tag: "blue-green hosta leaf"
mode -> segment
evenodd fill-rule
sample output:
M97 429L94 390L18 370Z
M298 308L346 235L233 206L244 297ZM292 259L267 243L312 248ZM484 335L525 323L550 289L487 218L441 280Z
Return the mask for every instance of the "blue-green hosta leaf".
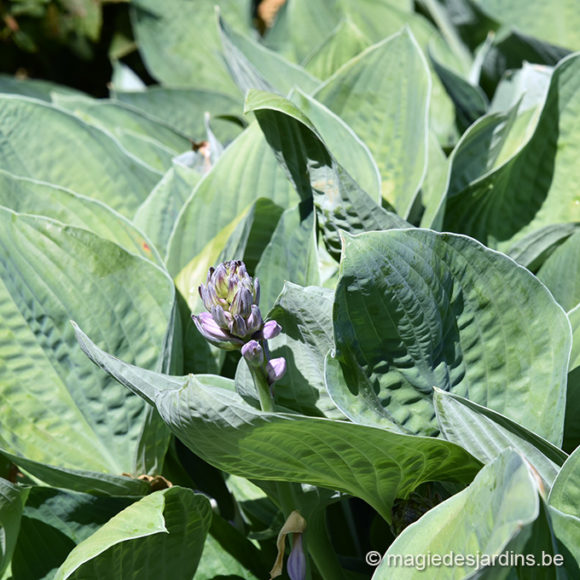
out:
M1 577L11 561L13 552L15 548L18 535L20 530L23 507L29 492L29 490L15 485L0 477L0 577Z
M554 507L549 504L548 509L550 517L552 530L557 539L559 553L563 556L564 562L564 569L568 574L568 578L576 578L580 573L580 518L563 512Z
M307 58L304 64L305 68L311 73L321 79L326 79L336 72L339 68L371 45L372 43L360 29L355 25L350 16L346 15L337 26Z
M255 274L260 279L260 306L263 312L268 312L283 289L285 282L292 282L301 286L316 286L320 284L320 275L318 266L315 224L315 215L311 202L307 201L285 211L278 222L269 243L264 250L256 267Z
M174 163L172 168L167 171L165 175L138 209L133 220L136 226L148 234L154 245L162 255L166 255L168 242L179 213L196 185L202 177L196 170Z
M369 395L378 399L396 423L410 432L431 434L437 431L432 399L433 386L458 394L501 413L555 444L561 443L565 396L564 389L571 339L569 320L545 287L532 274L503 255L486 248L468 237L423 230L408 229L366 233L354 237L346 236L334 309L334 329L337 353L350 392L356 397L359 388L372 389ZM357 385L358 366L370 381Z
M151 419L149 409L136 397L130 396L108 377L94 371L76 345L69 319L79 320L106 344L144 367L161 369L168 354L164 346L174 307L174 287L166 273L148 261L126 252L118 246L91 233L44 218L17 214L7 209L0 209L0 316L4 322L0 340L0 447L9 453L12 460L40 479L58 480L58 486L91 489L117 494L142 492L142 483L120 475L126 473L139 474L158 467L164 455L166 442L155 430L151 441L145 426ZM139 454L143 445L146 449L145 461Z
M75 547L54 576L55 580L79 579L94 580L106 577L115 578L140 578L144 580L162 578L189 580L193 577L201 556L203 546L211 521L211 508L208 498L187 488L174 487L150 494L125 509L111 519L91 536Z
M221 470L250 479L300 482L343 491L364 499L388 521L393 500L397 497L405 497L422 482L432 480L468 481L480 467L480 463L458 446L442 440L389 433L380 429L339 421L281 413L265 413L250 406L232 390L221 388L202 376L171 377L131 366L97 348L77 327L77 336L82 348L93 361L113 375L126 386L156 406L175 434L198 455Z
M70 87L38 79L22 79L2 74L0 74L0 93L15 94L51 102L53 94L70 95L80 96L84 94Z
M162 6L154 0L136 0L131 3L133 27L140 52L149 71L161 84L169 86L190 87L221 92L238 96L238 90L229 75L221 56L221 45L216 23L215 4L214 0L199 0L194 3L186 2L182 0L166 0ZM235 22L238 28L249 32L251 9L250 0L219 0L217 4L228 21Z
M279 96L259 91L249 91L246 102L246 108L254 113L262 130L279 161L286 170L296 189L304 200L312 197L317 213L317 220L330 253L336 256L341 252L340 230L350 232L401 227L409 224L392 212L386 211L364 192L348 173L332 156L311 122L293 103Z
M164 124L149 118L141 111L127 104L117 101L65 96L57 96L53 101L58 106L68 111L88 123L111 133L121 144L129 152L157 171L164 171L171 166L171 159L183 152L191 149L191 141Z
M46 216L72 226L84 228L121 246L128 251L149 259L160 265L162 264L161 258L149 241L130 221L99 201L79 195L67 189L28 178L18 177L4 171L0 170L0 205L9 208L16 212Z
M290 98L306 116L335 159L353 178L372 199L379 201L381 197L381 175L369 149L343 120L319 102L300 91L296 91Z
M201 180L181 210L170 239L167 262L169 271L178 276L177 285L193 310L198 303L197 288L206 278L208 268L216 263L229 238L258 198L266 198L283 208L293 205L298 198L270 150L258 126L254 124L241 134L238 139L228 147L209 173Z
M558 0L548 3L537 0L513 0L507 3L500 0L473 0L483 11L502 24L513 26L524 33L559 46L574 50L580 50L580 13L576 0Z
M406 30L369 48L343 66L316 91L314 97L342 118L368 146L381 172L383 198L393 205L404 219L408 216L425 175L427 160L428 114L431 81L426 61L412 34Z
M580 448L577 448L568 458L560 470L552 487L548 500L550 505L565 513L572 515L580 519Z
M112 517L132 503L134 499L115 497L99 496L62 490L46 487L31 487L24 507L20 533L15 548L11 566L13 577L28 580L39 578L52 577L74 547L95 532Z
M411 580L432 577L444 579L472 578L476 570L480 570L478 556L499 556L509 547L512 554L523 548L531 533L531 526L540 514L540 502L536 484L525 461L514 450L506 450L494 461L482 469L469 487L429 511L416 522L405 529L390 546L373 576L373 580ZM463 565L429 565L426 554L442 556L453 553L456 558L464 556ZM486 571L491 574L488 578L502 579L507 577L510 568L499 566ZM418 567L406 564L417 559Z
M233 79L243 93L252 88L278 92L285 96L293 87L298 87L307 92L313 92L321 82L301 67L286 60L281 56L246 36L235 32L220 17L218 24L226 63Z
M0 143L0 168L13 174L37 179L68 188L76 192L102 201L127 217L131 217L162 175L152 170L128 153L111 135L85 123L76 117L58 108L37 100L9 95L0 95L0 124L3 137Z
M209 112L213 120L212 125L219 139L225 141L231 140L240 133L240 127L230 122L222 121L214 118L221 116L240 116L242 112L242 98L225 94L214 89L178 88L154 86L142 91L113 91L113 97L118 100L145 112L150 117L166 124L179 133L187 135L191 139L200 140L205 138L206 131L204 117L205 113Z
M324 376L324 355L333 347L332 334L332 291L315 286L303 287L287 282L273 307L268 314L268 318L275 320L282 326L282 333L277 337L269 341L272 358L283 356L287 362L287 371L283 378L276 383L274 390L275 402L282 407L294 410L305 415L326 417L334 419L344 419L344 414L338 410L325 389ZM236 375L236 388L245 398L249 396L257 402L257 394L245 361L241 360Z
M548 287L558 302L568 311L580 304L580 232L576 232L554 251L552 255L546 260L537 273L538 278Z
M487 243L497 244L500 249L535 229L555 223L580 221L580 200L575 185L580 177L580 170L577 161L579 111L580 107L580 55L571 55L560 62L553 73L548 94L538 121L533 124L533 135L527 135L527 125L518 125L517 119L510 128L510 114L506 116L507 143L512 142L512 146L505 150L506 145L496 134L499 129L489 124L503 117L492 115L471 127L454 154L445 220L446 229L463 232ZM478 171L468 175L464 163L471 163L468 153L479 158ZM510 139L511 132L516 132L518 138ZM527 116L531 110L521 114Z
M517 262L533 272L537 272L539 268L551 255L556 249L580 229L580 223L561 223L542 227L529 233L511 246L506 252L511 257Z
M505 449L512 448L518 451L538 472L548 487L552 485L560 468L567 459L567 455L557 447L501 414L455 394L435 389L434 402L438 423L444 437L462 446L484 463L492 462Z

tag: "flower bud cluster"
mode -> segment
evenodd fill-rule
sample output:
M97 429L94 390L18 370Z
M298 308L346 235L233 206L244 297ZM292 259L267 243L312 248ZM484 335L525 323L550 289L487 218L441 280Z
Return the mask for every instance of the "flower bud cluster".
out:
M258 278L252 279L241 260L225 262L209 269L206 284L199 287L199 293L207 312L191 315L198 330L209 342L225 350L240 350L250 367L263 367L270 384L280 379L286 371L286 362L284 358L280 358L269 360L266 340L278 335L282 329L274 319L264 323L259 307L260 289Z

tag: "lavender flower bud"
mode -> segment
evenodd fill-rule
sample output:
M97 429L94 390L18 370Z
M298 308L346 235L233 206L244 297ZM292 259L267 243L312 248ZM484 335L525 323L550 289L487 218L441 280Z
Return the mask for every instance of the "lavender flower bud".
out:
M268 381L270 385L279 380L283 377L286 371L286 361L284 357L272 359L266 364L266 370Z
M302 544L302 533L295 533L293 536L293 546L287 561L287 573L291 580L303 580L306 576L306 560Z
M199 331L209 342L226 350L237 350L244 342L238 338L234 337L219 327L215 320L213 318L210 313L205 312L192 316L194 323Z
M259 299L259 282L248 275L245 265L242 261L228 261L209 269L206 284L199 287L199 294L206 309L210 314L205 314L193 317L197 327L205 338L216 345L228 349L238 348L252 338L258 338L264 324L258 305ZM214 323L209 323L212 318Z
M280 334L282 327L274 320L270 320L264 324L262 331L263 338L267 340L274 338Z
M251 340L243 345L241 349L241 355L245 358L249 365L254 366L262 366L264 359L264 355L263 350L261 346L257 340Z

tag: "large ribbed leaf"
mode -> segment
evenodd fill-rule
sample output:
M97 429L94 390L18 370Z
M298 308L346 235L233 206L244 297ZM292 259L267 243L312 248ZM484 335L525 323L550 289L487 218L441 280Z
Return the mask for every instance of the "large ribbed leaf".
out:
M430 77L426 61L410 31L405 31L370 47L358 57L351 60L317 90L314 96L343 119L368 146L381 172L383 197L393 204L402 218L408 216L425 174L427 159L428 114L430 86Z
M455 394L435 389L434 402L440 429L445 438L462 446L484 463L492 462L504 449L511 448L516 450L535 467L547 486L551 486L561 466L568 457L565 453L544 439L498 413Z
M84 94L69 87L38 79L22 79L0 73L0 93L17 94L51 102L53 94L74 95L80 96Z
M99 100L86 98L57 95L54 101L59 107L63 108L88 123L111 133L121 144L129 152L157 171L165 171L171 164L171 159L177 155L191 149L191 142L182 135L162 123L150 119L142 112L124 103L103 99Z
M204 115L208 111L212 118L222 115L242 115L242 97L237 97L222 93L214 89L178 88L155 86L142 91L113 91L114 98L131 105L143 111L150 116L165 123L178 132L185 134L190 138L196 140L204 139L206 134ZM212 121L212 126L218 136L222 140L231 140L239 133L240 128L233 123L221 121Z
M93 489L111 493L140 493L143 483L120 475L124 473L140 474L159 467L168 441L155 430L147 432L151 412L138 397L130 396L108 377L94 371L76 345L69 319L79 320L105 344L146 368L166 368L164 343L174 305L174 287L166 273L148 261L126 252L118 246L91 233L44 218L22 215L0 208L0 316L4 322L0 340L0 416L0 446L11 455L13 461L38 477L61 487Z
M156 0L136 0L131 3L133 26L137 39L139 48L149 72L164 85L185 87L189 86L237 95L237 89L230 77L220 54L221 50L215 8L216 2L226 18L244 30L248 30L251 16L250 0L226 0L198 0L194 3L181 0L165 0L161 6Z
M388 521L392 504L395 497L405 497L422 482L431 480L468 481L481 465L460 447L443 440L390 433L380 429L339 421L281 413L265 413L251 406L232 390L218 387L211 376L171 377L128 365L97 348L83 332L77 329L77 337L83 349L94 362L109 372L130 389L154 404L170 427L188 447L207 461L222 470L251 479L301 482L343 491L362 498L374 507Z
M515 451L509 450L503 453L492 463L483 468L470 486L428 512L414 524L405 529L388 549L373 576L373 580L418 580L427 576L448 579L469 578L480 567L489 566L487 578L500 579L506 578L510 571L509 565L494 567L484 563L482 556L498 555L508 548L516 553L524 547L531 533L531 526L540 513L540 502L536 484L525 461ZM426 558L427 554L442 557L452 554L455 559L451 565L430 565ZM419 566L404 564L417 559ZM457 562L463 556L463 566Z
M300 91L296 91L290 98L311 122L313 127L320 136L335 159L353 178L372 199L377 201L381 199L381 175L369 149L343 120L319 102Z
M13 577L23 580L32 580L40 578L52 577L72 549L96 531L112 517L132 503L132 498L109 497L72 492L43 486L29 488L21 522L21 530L17 541L11 566Z
M339 255L341 246L340 231L354 232L404 226L409 224L394 213L385 210L359 186L349 174L333 157L312 123L293 103L279 96L259 91L249 91L246 102L246 109L253 111L264 134L279 161L286 170L296 189L304 200L312 197L317 213L318 224L323 233L324 240L331 253Z
M0 168L17 175L38 179L69 188L76 192L102 201L129 218L162 176L127 153L111 135L83 122L76 117L43 102L23 97L0 95L0 125L3 138L0 142Z
M211 508L208 498L187 488L173 487L149 495L128 507L115 516L92 535L75 547L54 576L55 580L96 580L104 578L138 578L145 580L168 578L179 580L191 580L199 562L211 520Z
M101 202L77 194L67 189L28 178L18 177L4 171L0 170L0 205L21 213L43 215L73 226L87 229L103 238L116 243L128 251L142 256L161 264L161 258L145 237L125 218Z
M334 309L334 328L337 353L351 397L369 396L377 401L402 428L415 433L432 433L437 431L432 399L433 386L456 393L499 412L557 445L561 442L565 395L565 382L571 338L569 320L547 290L534 276L508 258L464 236L437 233L427 230L408 229L366 233L354 237L346 236ZM367 381L359 381L361 370Z
M580 50L580 13L576 0L556 0L548 3L541 0L511 0L507 2L500 0L475 0L475 3L494 19L503 24L513 26L524 33L572 50Z
M528 124L519 122L530 110L514 119L511 113L490 115L471 127L454 152L444 228L465 233L488 244L495 244L502 248L535 229L556 223L580 221L580 205L576 185L580 177L580 167L577 161L579 112L580 108L580 56L574 55L565 59L555 68L542 112L531 137L527 134Z

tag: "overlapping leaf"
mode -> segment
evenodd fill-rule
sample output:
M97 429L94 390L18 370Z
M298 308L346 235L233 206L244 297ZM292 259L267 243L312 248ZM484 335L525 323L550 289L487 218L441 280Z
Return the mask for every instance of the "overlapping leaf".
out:
M515 449L533 465L548 487L552 485L561 467L567 458L566 454L550 443L500 414L457 395L436 389L434 397L435 408L440 429L445 438L462 446L484 463L488 463L496 459L503 450L510 448Z
M199 0L194 4L177 0L167 0L162 6L153 0L138 0L131 3L133 25L140 51L150 73L163 84L170 86L192 87L220 92L237 96L238 92L220 56L220 40L216 24L215 3L211 0ZM249 0L219 0L218 4L224 16L244 30L249 28L251 9Z
M114 494L143 492L144 483L120 475L125 472L137 475L159 466L168 443L155 429L148 434L145 426L152 420L151 411L136 397L130 396L113 381L87 367L85 358L75 344L70 318L82 321L96 336L129 359L149 368L166 368L164 346L174 307L174 287L166 274L156 266L87 231L64 225L49 219L22 215L1 208L0 247L0 306L4 327L0 342L0 370L1 408L0 445L13 461L38 477L63 487L93 489ZM139 457L139 449L144 449L144 457Z
M368 146L381 172L383 197L393 205L404 219L408 216L425 174L427 159L428 112L430 87L430 77L426 62L412 34L407 30L373 46L346 64L321 86L313 96L342 118Z
M422 482L443 477L447 480L468 481L481 465L461 448L443 440L395 434L378 429L340 421L279 413L264 413L250 406L231 390L218 387L203 376L170 377L128 365L97 348L81 331L77 330L78 341L89 357L129 388L155 405L172 430L197 454L220 469L252 479L302 482L344 491L362 498L369 503L388 521L394 497L404 497Z
M398 425L414 433L432 433L437 430L432 401L433 385L458 394L501 413L557 445L561 443L565 395L565 384L571 336L568 318L546 289L533 275L509 259L464 236L410 229L368 233L346 238L334 308L335 342L345 381L337 385L348 385L346 395L376 399ZM545 408L551 408L549 416L543 412ZM359 381L360 373L369 380Z
M444 228L465 233L486 243L495 244L502 248L535 229L556 223L580 221L580 205L574 184L578 181L578 165L576 161L578 112L580 105L580 57L573 55L561 61L554 71L541 115L530 138L526 133L527 124L518 124L513 115L484 117L468 131L454 153ZM466 165L473 158L478 165L477 171L467 174ZM497 132L501 130L505 131L503 138Z
M111 135L83 122L76 117L43 102L28 98L8 95L0 95L0 124L3 138L0 142L0 168L16 175L33 178L71 189L76 192L102 201L127 217L131 216L162 175L152 170L128 153Z
M530 526L540 514L540 502L537 487L526 463L515 451L507 450L481 471L469 487L431 510L414 524L405 529L390 546L373 576L373 580L402 579L418 579L434 573L440 578L445 579L473 577L476 570L487 566L492 579L506 578L510 571L510 567L498 565L491 570L490 562L484 563L481 558L500 554L509 547L514 552L524 547L531 532ZM452 554L455 559L452 566L430 565L426 558L427 554L442 557ZM463 565L458 565L458 559L463 556ZM418 566L405 564L416 561Z
M94 233L121 246L126 250L161 264L161 258L140 231L128 220L101 202L82 196L64 188L28 178L18 177L4 171L0 170L0 205L18 212L46 216L72 226L88 229Z
M394 213L385 210L360 187L340 164L334 159L309 119L294 105L282 97L259 91L252 91L247 95L246 108L253 111L268 142L279 161L286 170L296 189L305 200L312 197L317 213L318 224L322 231L327 248L334 256L339 254L341 244L339 230L350 232L372 229L384 229L409 225Z
M192 578L199 562L211 520L211 509L208 498L187 488L173 487L147 496L123 510L88 538L75 547L56 573L55 580L77 579L97 579L105 577L137 577L151 580L162 577L188 580Z

